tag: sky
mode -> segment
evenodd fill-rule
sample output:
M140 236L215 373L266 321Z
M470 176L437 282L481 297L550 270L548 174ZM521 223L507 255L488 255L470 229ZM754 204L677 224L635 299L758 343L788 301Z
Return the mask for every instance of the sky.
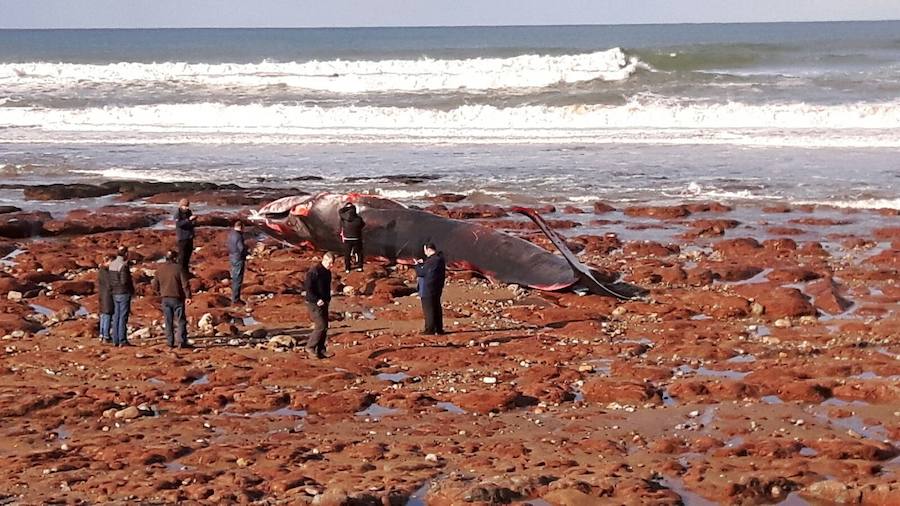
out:
M346 26L424 26L673 23L859 20L900 19L900 0L400 0L46 0L0 0L0 28L143 28L166 27L323 27Z

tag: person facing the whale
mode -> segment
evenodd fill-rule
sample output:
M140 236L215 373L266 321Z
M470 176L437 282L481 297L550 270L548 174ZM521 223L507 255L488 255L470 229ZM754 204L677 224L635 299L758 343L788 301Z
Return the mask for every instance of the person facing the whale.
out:
M339 214L341 223L340 233L344 248L344 263L345 271L349 272L354 268L362 272L364 261L362 234L365 223L361 216L358 214L357 209L353 203L348 203L339 210Z
M191 347L188 341L186 311L186 303L190 303L191 292L186 273L181 268L178 262L178 252L170 251L166 254L165 262L157 268L155 277L152 281L152 286L161 298L168 346L173 349L176 345L176 337L182 349Z
M417 274L418 290L425 321L423 334L430 335L437 335L444 334L442 315L441 299L446 277L446 263L442 253L438 251L433 243L429 242L424 245L423 250L426 257L424 261L417 258L415 268Z
M127 326L130 314L131 301L135 291L128 256L128 249L124 246L120 246L108 267L108 275L109 287L114 303L114 310L111 322L111 336L116 347L131 346L127 339Z
M191 256L194 248L193 243L195 235L196 217L190 208L190 201L185 198L180 200L179 207L174 214L179 263L184 273L188 275Z
M227 245L229 252L230 269L232 285L231 302L233 306L245 304L241 297L241 290L245 273L245 265L248 252L244 237L244 226L241 220L235 221L227 239Z

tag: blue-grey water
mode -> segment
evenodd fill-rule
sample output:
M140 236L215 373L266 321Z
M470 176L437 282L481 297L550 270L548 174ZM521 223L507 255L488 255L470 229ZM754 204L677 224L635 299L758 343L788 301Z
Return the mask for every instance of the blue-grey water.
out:
M408 200L443 191L467 192L510 201L668 200L690 198L824 202L853 207L898 207L900 113L900 22L455 28L71 30L0 30L0 173L4 180L35 182L123 178L209 180L247 184L296 185L306 190L355 188L343 178L362 175L433 174L439 179L412 186L367 181L365 189ZM323 176L322 181L290 181L308 175ZM16 195L6 191L0 199L15 200Z

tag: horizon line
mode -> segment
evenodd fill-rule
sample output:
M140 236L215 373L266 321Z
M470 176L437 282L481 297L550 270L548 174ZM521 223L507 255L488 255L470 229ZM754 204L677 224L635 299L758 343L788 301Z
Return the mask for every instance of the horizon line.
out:
M164 26L142 27L133 26L115 27L110 26L80 27L0 27L0 31L27 30L59 31L66 30L177 30L257 29L267 30L304 29L347 29L426 28L516 28L543 27L605 27L628 26L680 26L703 25L751 25L774 24L798 24L863 23L898 22L900 19L847 19L845 20L798 20L776 21L713 21L699 22L611 23L575 23L553 24L511 24L507 25L487 24L455 25L344 25L322 26Z

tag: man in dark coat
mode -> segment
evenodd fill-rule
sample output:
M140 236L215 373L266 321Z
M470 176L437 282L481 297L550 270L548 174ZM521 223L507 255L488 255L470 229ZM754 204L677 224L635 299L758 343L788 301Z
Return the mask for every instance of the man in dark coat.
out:
M186 312L185 305L190 302L191 293L187 275L182 269L178 262L178 254L174 250L167 253L166 262L160 265L152 282L152 286L162 298L162 308L164 315L167 341L170 348L175 348L177 336L181 348L190 348L188 341Z
M314 328L308 339L305 351L309 357L326 358L326 342L328 326L329 306L331 299L331 286L332 276L330 269L334 261L334 254L326 253L319 264L317 264L307 272L304 285L308 310L314 324Z
M114 312L111 325L113 344L118 347L131 345L127 339L127 326L130 313L131 300L134 293L134 287L128 259L128 249L123 246L118 248L115 258L108 265L110 289L114 304Z
M182 199L179 204L179 207L174 214L176 230L176 236L178 247L178 256L181 267L185 273L189 273L190 259L194 249L193 242L195 235L196 216L191 212L189 199Z
M244 228L242 222L238 220L234 223L233 228L229 233L227 240L229 255L232 285L231 300L232 305L245 304L240 295L245 271L245 263L248 252L243 233Z
M346 272L350 272L351 269L355 268L361 271L364 263L364 259L362 235L365 222L357 212L355 205L351 203L348 203L339 210L339 214L341 222L341 237L344 247L344 266ZM356 261L352 262L355 257Z
M114 302L110 285L110 274L107 266L101 265L98 271L98 290L97 288L99 307L99 330L101 342L108 343L112 343L111 330L111 326L114 309Z
M429 242L425 244L423 248L426 260L417 260L415 267L417 275L419 297L422 305L425 322L424 334L432 335L439 334L444 334L442 315L441 299L446 277L446 263L442 253L438 252L435 245Z

